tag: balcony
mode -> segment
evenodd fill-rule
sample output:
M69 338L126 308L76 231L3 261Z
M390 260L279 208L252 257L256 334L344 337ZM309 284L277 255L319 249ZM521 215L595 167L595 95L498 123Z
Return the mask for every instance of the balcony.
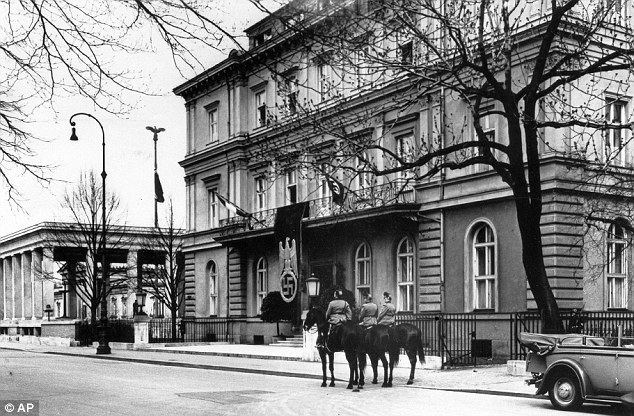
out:
M342 205L334 203L331 196L323 198L309 200L309 213L304 222L323 219L333 219L343 217L353 217L358 214L365 213L369 214L375 211L380 212L384 208L415 203L415 192L411 185L404 185L400 183L391 183L366 188L354 191L349 191ZM262 231L273 228L277 209L270 209L254 213L250 218L238 216L220 220L220 226L215 230L218 234L218 240L238 234L252 232Z

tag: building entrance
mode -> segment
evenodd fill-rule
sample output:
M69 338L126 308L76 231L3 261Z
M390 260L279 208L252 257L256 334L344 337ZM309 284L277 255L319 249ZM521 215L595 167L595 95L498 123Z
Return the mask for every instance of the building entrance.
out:
M335 268L332 262L326 263L315 263L311 264L311 272L315 277L319 279L321 283L321 287L320 289L322 293L327 289L331 287L336 284L335 279Z

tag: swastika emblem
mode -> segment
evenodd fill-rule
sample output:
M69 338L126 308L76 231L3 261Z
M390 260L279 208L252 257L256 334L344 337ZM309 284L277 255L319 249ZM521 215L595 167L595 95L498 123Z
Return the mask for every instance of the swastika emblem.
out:
M281 294L283 299L287 302L291 302L296 295L297 291L297 279L295 275L292 271L288 270L284 273L283 273L280 279L281 289Z

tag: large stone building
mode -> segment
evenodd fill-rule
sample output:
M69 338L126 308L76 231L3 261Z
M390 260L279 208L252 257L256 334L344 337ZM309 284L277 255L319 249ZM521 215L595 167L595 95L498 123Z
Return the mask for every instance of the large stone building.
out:
M67 274L68 264L85 262L87 258L86 248L79 244L78 231L72 224L51 222L44 222L0 238L0 334L41 335L42 323L58 320L68 321L72 325L72 320L90 319L90 309L78 294ZM109 274L111 281L118 279L128 282L111 292L108 297L108 317L113 318L132 318L137 289L136 277L143 272L145 264L156 264L156 258L161 255L148 250L149 242L155 234L155 229L150 227L112 227L108 236L110 245L118 247L108 250L108 262L113 271ZM148 295L145 304L145 312L152 316L164 316L169 311ZM79 272L75 279L82 279Z
M322 283L322 288L338 284L354 292L358 299L367 292L379 299L384 291L392 293L399 312L477 312L491 315L536 309L535 301L527 283L512 191L492 169L480 164L457 170L444 169L437 175L413 183L401 172L370 179L363 174L331 173L350 191L344 204L333 201L332 187L327 184L328 165L311 173L310 166L299 159L313 157L307 149L291 148L295 137L315 136L315 148L332 146L340 137L314 126L317 116L329 120L372 107L372 118L348 127L348 134L381 140L397 154L409 148L420 151L432 137L447 140L458 131L468 136L474 134L464 101L438 90L433 91L405 109L398 106L397 96L409 94L407 76L382 84L364 78L374 76L355 71L354 79L345 79L319 48L306 47L307 39L289 25L283 9L245 30L250 41L248 51L234 51L224 60L173 90L186 101L187 153L181 164L185 172L187 217L187 232L184 245L186 261L186 314L193 316L228 316L243 320L242 341L271 332L258 318L263 297L270 291L283 290L280 279L283 269L274 228L276 214L281 207L303 202L308 205L302 223L300 280L314 274ZM596 311L633 308L630 268L631 254L623 226L616 222L605 233L590 231L583 219L588 197L601 201L601 192L580 189L584 179L575 169L577 149L568 132L546 128L540 150L543 201L543 248L547 273L560 308ZM626 74L614 72L614 78L624 80L611 86L607 79L596 87L602 92L589 96L582 86L564 91L569 101L610 108L613 115L629 116L630 103L625 99L630 84ZM481 123L492 141L508 143L504 119L488 114ZM287 162L266 163L261 156L262 143L284 143L290 150ZM396 44L402 60L419 59L421 45ZM357 4L356 12L368 12L374 1L351 2L312 2L321 11L332 4ZM632 156L624 133L617 146L626 155L618 162L630 173ZM523 12L537 21L551 11L532 1L536 10ZM526 32L525 48L537 45L540 31ZM308 306L306 293L299 293L301 310ZM606 253L618 253L618 258L606 263ZM253 216L241 215L226 199ZM598 240L598 246L590 249L584 242ZM336 156L322 161L332 167ZM611 132L607 140L616 140Z

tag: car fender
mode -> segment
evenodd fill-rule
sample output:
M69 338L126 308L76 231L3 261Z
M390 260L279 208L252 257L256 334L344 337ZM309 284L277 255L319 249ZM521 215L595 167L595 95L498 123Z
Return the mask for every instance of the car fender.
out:
M586 372L578 362L571 359L565 358L555 362L550 365L544 374L543 380L537 390L536 394L546 394L549 388L554 381L555 376L560 370L565 369L572 371L577 377L580 383L581 393L584 398L590 393L592 392L592 388L590 380Z

